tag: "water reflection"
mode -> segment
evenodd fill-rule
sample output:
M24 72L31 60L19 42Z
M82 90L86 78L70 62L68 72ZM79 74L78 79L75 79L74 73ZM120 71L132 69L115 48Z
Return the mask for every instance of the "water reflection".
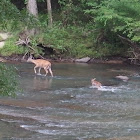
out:
M52 84L52 78L45 77L41 76L34 76L33 81L33 89L35 90L39 90L39 91L47 89L50 89Z

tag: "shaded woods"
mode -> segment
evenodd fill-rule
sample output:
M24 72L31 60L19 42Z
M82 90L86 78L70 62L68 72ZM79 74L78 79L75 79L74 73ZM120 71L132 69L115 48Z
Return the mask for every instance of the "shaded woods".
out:
M139 51L140 53L139 44L140 39L139 28L140 24L139 20L140 10L139 0L124 0L120 1L112 0L113 1L107 0L76 0L78 1L70 0L26 0L28 1L20 0L22 1L14 0L4 0L0 2L0 8L1 12L0 19L1 20L0 27L0 32L8 32L11 36L7 39L4 47L0 49L0 55L3 56L20 55L25 57L31 54L37 57L41 57L55 59L59 59L81 58L85 57L96 58L101 59L99 58L114 57L126 57L130 62L135 64L139 64Z

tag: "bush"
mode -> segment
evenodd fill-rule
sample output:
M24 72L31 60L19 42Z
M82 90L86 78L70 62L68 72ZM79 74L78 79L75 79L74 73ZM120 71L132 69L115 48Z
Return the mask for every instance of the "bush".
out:
M80 57L91 56L91 54L93 47L93 40L89 33L89 35L85 35L86 32L89 32L85 29L81 27L68 26L67 28L62 26L61 27L61 23L60 25L56 25L51 29L47 30L39 37L38 38L39 42L41 39L42 44L46 44L44 45L49 46L56 50L60 52L60 54L65 55L63 56L76 57Z
M4 47L0 49L0 55L5 56L11 56L13 54L24 54L26 50L26 48L22 46L21 47L16 45L15 43L16 41L16 37L15 39L14 37L9 39L5 42L5 46Z
M18 88L17 87L17 81L16 77L15 68L11 66L7 66L4 64L0 64L0 95L5 96L14 96L17 94L15 93Z

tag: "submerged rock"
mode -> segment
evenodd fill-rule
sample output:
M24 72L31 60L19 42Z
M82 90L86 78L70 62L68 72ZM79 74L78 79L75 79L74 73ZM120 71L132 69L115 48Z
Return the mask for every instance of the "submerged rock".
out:
M116 78L120 79L126 82L127 80L128 82L129 78L130 77L124 76L118 75L120 76L116 76Z

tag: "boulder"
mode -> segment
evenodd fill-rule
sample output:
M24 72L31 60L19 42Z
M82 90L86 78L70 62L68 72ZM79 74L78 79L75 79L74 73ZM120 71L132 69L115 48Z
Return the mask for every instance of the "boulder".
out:
M3 47L5 44L4 40L3 42L2 40L0 43L0 48L4 48Z
M9 36L9 34L7 33L0 33L0 37L4 40L6 40Z
M0 33L0 39L1 37L0 42L0 48L3 48L4 44L5 46L5 41L9 36L9 34L7 33Z
M74 60L76 61L74 62L85 63L89 62L91 58L89 57L85 57L83 58Z
M126 82L127 81L130 79L126 76L124 76L118 75L120 76L116 76L116 78L120 79Z

